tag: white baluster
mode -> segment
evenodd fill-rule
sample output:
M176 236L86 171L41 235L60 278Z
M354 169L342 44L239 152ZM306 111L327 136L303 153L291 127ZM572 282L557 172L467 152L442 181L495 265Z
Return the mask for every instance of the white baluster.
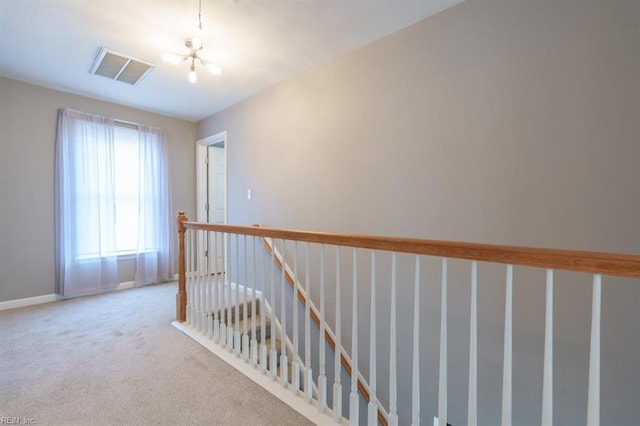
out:
M203 335L207 335L209 331L209 293L208 288L209 280L209 276L207 272L207 268L208 262L206 250L207 245L208 231L201 231L202 235L202 240L201 271L202 289L203 299L202 303L203 307L203 326L201 331Z
M298 318L298 297L297 253L298 249L297 245L297 241L294 241L294 257L293 255L294 269L293 277L294 285L294 290L292 306L293 308L293 343L294 349L293 354L292 383L293 390L295 394L298 394L300 390L300 374L299 351L299 341Z
M310 244L306 243L305 262L305 291L306 295L305 306L305 378L304 384L305 396L306 402L311 402L313 394L313 389L311 361L311 350L310 321L311 323L310 314L310 305L311 301L310 284Z
M447 287L447 258L442 258L441 288L441 307L440 342L439 373L439 381L438 412L439 426L447 426L447 382L448 378L447 371Z
M511 426L512 422L512 326L513 318L512 314L513 302L513 265L507 265L506 274L505 305L504 351L503 360L503 378L502 401L502 405L501 426Z
M193 308L192 313L192 326L197 330L199 322L199 317L198 284L196 267L197 257L197 230L193 230L191 234L190 243L191 248L190 263L191 284L193 289L192 292L193 296L192 303Z
M593 279L592 308L591 338L590 345L588 398L587 426L599 426L600 422L600 330L601 308L601 283L602 279L600 274L594 274Z
M204 256L204 230L198 230L198 245L197 249L198 253L197 265L199 304L200 315L198 329L202 334L206 333L206 297L205 290L206 286L204 272L205 257Z
M546 272L546 299L545 322L544 366L542 408L542 426L552 426L553 422L553 270L549 269Z
M208 279L207 266L206 245L207 231L201 230L201 249L199 273L201 281L202 307L202 327L201 331L204 336L208 333L208 313L209 315L208 306Z
M186 232L187 242L186 246L187 260L187 277L189 288L189 323L193 328L195 325L196 312L195 308L196 304L195 303L196 299L195 286L193 274L193 237L194 231L193 230Z
M191 235L190 243L191 247L191 278L193 290L192 289L193 299L193 326L197 329L199 322L200 318L199 311L199 284L197 261L198 263L198 250L197 246L198 230L192 230Z
M209 276L207 267L208 263L206 248L206 243L208 232L203 230L201 231L202 237L201 264L200 271L202 290L202 329L201 331L203 335L207 335L209 328L209 290L208 292Z
M230 353L234 351L234 325L236 318L235 308L237 305L235 297L235 293L237 285L237 276L235 275L235 271L233 267L234 258L232 250L233 246L232 241L233 235L228 233L228 260L229 264L228 275L228 281L227 283L229 295L229 305L227 323L227 347Z
M235 274L234 278L236 282L234 287L235 291L234 306L235 304L234 333L234 349L236 357L240 357L241 353L241 332L240 327L241 315L240 316L241 299L240 287L241 279L240 272L239 235L234 233L235 237Z
M335 344L334 371L333 402L332 408L334 421L339 422L342 416L342 397L341 374L341 307L340 252L340 247L336 245L336 285L335 314L336 340Z
M226 342L228 350L232 353L234 345L233 320L233 290L232 286L233 282L231 271L230 259L231 255L231 235L227 234L226 238L227 250L227 256L225 256L226 264L225 272L228 274L227 283L226 281L227 287L228 300L227 303L227 340Z
M251 239L252 243L252 265L251 270L253 287L252 292L251 335L250 348L252 364L256 368L258 361L258 346L256 336L257 307L258 299L256 293L258 288L258 284L256 278L256 237L253 235Z
M396 304L396 288L397 266L397 254L393 251L392 256L391 285L390 318L390 375L389 408L390 406L389 419L389 426L398 426L397 403L397 337Z
M196 232L194 229L191 233L190 244L191 248L190 261L190 273L191 277L192 293L193 297L192 302L193 309L192 310L192 327L197 328L199 318L198 305L198 297L197 277L195 264L197 251L195 250Z
M227 289L227 278L228 280L227 271L227 260L228 256L227 243L227 237L225 233L221 233L221 245L223 261L220 284L221 290L220 322L220 345L224 348L227 344L227 324L228 320L227 311L228 306Z
M319 411L325 412L327 407L327 383L325 367L325 352L326 348L325 337L325 298L324 296L325 290L324 267L325 269L324 254L324 244L321 245L320 260L320 319L319 342L319 365L318 388Z
M271 316L270 326L271 330L271 342L270 365L270 371L273 379L277 380L277 365L278 361L276 343L276 337L275 322L276 318L275 295L275 266L276 262L275 249L275 240L271 239L271 252L272 256L271 267L270 292Z
M261 336L260 351L260 364L263 374L266 374L268 367L268 349L266 343L266 316L267 312L265 302L266 283L265 274L265 257L262 253L260 257L261 290L260 299L260 332Z
M213 266L211 271L214 275L214 287L213 291L214 295L213 312L214 317L213 320L213 338L215 343L219 343L220 337L220 311L222 307L220 301L220 275L217 264L218 254L217 250L218 242L218 233L214 231L213 236L212 252L213 250L212 263Z
M214 318L213 307L214 297L213 288L213 281L211 263L211 248L212 250L211 243L212 239L211 232L206 231L207 246L206 267L206 281L207 285L206 289L207 297L207 335L209 339L213 339L213 322Z
M248 327L248 321L251 321L248 309L248 286L251 284L253 288L253 283L250 283L248 276L248 264L247 241L247 236L243 235L244 266L244 279L243 294L244 298L243 303L243 319L242 342L242 352L245 362L248 362L250 357Z
M357 303L358 299L357 294L357 249L353 247L353 263L352 300L352 363L351 386L349 412L349 418L350 424L355 426L359 424L359 406L358 389L357 385L358 381L358 336L357 317L358 307Z
M288 384L288 360L286 348L287 333L286 326L286 294L285 290L286 274L285 251L286 253L286 242L283 238L282 242L281 265L282 263L281 273L281 278L280 285L281 295L280 299L281 315L281 326L282 330L281 341L281 355L280 359L281 381L281 385L285 388Z
M233 275L231 260L232 256L232 235L227 233L227 254L226 259L228 268L226 269L227 273L227 281L226 281L228 297L227 322L227 335L226 339L227 349L229 352L233 352L234 344L233 319L234 301L233 303L234 291L232 286L235 277Z
M375 250L372 250L371 255L371 288L370 311L370 375L369 379L370 391L370 401L368 405L368 416L367 418L369 426L377 426L377 415L378 411L377 396L377 378L376 373L377 357L376 339L377 331L376 322L377 324L376 313L376 254Z
M419 329L420 292L420 257L416 255L415 270L414 293L414 313L413 336L413 366L412 389L412 425L420 425L420 368Z
M186 319L188 324L193 325L192 321L193 317L193 292L191 280L190 265L191 261L190 256L190 247L191 233L187 230L185 233L185 284L187 291L187 296Z
M197 230L193 230L191 237L191 275L192 279L193 295L193 309L192 316L193 326L196 330L198 328L200 315L199 310L198 290L199 290L198 284L197 269Z
M218 280L219 292L218 290L219 297L218 310L220 326L219 335L220 340L219 344L224 346L226 328L223 332L223 325L226 324L225 313L226 301L225 288L226 272L224 262L225 255L224 240L224 234L222 233L216 237L221 239L219 242L221 251L220 251L219 255L222 259L222 263L218 272ZM218 249L218 244L215 245ZM217 265L217 259L216 261L216 267Z
M213 337L215 326L215 310L216 300L218 296L216 292L217 286L217 277L215 274L215 269L211 262L216 260L215 255L215 250L213 246L214 236L215 238L215 232L207 232L209 243L209 250L207 253L207 271L208 269L207 277L209 281L208 287L209 291L209 339L213 339Z
M471 282L471 296L470 319L470 338L469 361L468 416L468 426L477 426L477 261L472 261Z
M226 328L227 320L227 296L226 292L227 270L226 260L227 256L226 243L226 234L222 233L220 234L221 241L221 254L223 258L222 270L219 275L220 297L219 311L220 321L219 342L220 346L225 347L227 343L227 326Z
M198 259L199 254L198 245L199 231L194 229L193 248L192 256L193 260L193 269L194 291L194 302L195 311L194 320L196 329L199 329L200 325L201 316L200 295L200 285Z

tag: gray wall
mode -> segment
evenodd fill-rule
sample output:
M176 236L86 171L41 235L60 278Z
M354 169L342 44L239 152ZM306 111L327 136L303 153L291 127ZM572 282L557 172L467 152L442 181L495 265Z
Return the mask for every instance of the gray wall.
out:
M0 302L55 293L54 238L54 152L58 108L68 108L161 127L168 132L173 203L177 208L195 211L195 123L150 113L100 101L44 88L0 77L0 236ZM133 262L120 263L120 278L121 282L133 280Z
M640 81L640 2L592 0L470 0L260 94L198 123L198 139L228 129L229 189L229 222L338 232L367 233L534 246L640 253L640 166ZM635 424L640 375L635 361L640 357L637 305L640 295L637 281L605 280L603 311L603 420L607 424ZM584 424L590 295L589 277L567 277L559 273L556 286L556 421L560 424ZM514 412L517 424L540 424L540 407L544 272L516 271ZM503 277L503 270L481 264L480 327L480 424L498 424L499 407L503 296L502 283L485 277ZM466 392L468 307L468 264L465 275L452 273L451 324L463 337L451 338L450 422L456 426L466 422ZM422 291L425 310L423 336L437 338L439 289L432 282ZM437 383L424 381L422 409L425 419L435 414ZM426 362L424 379L436 378L437 359ZM408 296L399 312L412 311ZM368 311L360 312L360 322L366 324ZM246 189L253 189L253 200L246 200ZM388 284L379 282L379 289L386 294ZM342 329L349 340L349 324Z

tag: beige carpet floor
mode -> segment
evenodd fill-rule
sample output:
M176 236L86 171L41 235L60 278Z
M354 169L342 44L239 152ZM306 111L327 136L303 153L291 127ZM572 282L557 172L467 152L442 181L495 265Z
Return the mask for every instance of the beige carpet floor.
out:
M127 290L0 312L0 416L19 417L22 424L31 419L38 425L303 425L310 422L169 324L174 320L176 284L171 283Z

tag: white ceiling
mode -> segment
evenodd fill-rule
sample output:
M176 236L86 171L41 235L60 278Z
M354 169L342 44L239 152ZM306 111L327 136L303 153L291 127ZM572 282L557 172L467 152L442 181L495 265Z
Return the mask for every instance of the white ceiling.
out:
M201 67L197 68L199 81L195 84L187 82L188 64L169 65L161 61L162 52L185 52L184 38L192 35L197 25L198 0L0 0L0 75L10 78L180 118L197 121L297 74L398 30L457 3L462 0L202 0L203 46L202 55L224 69L222 76L213 76ZM156 68L135 86L90 74L89 70L101 46L106 47L154 64Z

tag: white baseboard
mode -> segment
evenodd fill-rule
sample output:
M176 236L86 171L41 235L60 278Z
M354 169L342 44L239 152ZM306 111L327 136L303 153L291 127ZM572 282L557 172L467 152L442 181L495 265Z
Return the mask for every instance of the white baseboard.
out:
M47 294L49 295L44 295L26 298L12 300L0 302L0 311L4 310L17 308L46 303L52 302L64 299L62 296L55 294Z
M253 381L268 391L273 395L285 403L290 407L317 425L334 425L339 424L344 425L348 425L348 420L343 417L339 423L333 422L332 413L329 408L323 413L319 411L318 404L315 399L310 403L306 403L302 391L297 395L292 392L290 386L284 388L268 374L262 374L258 368L252 367L250 362L245 362L234 354L223 348L207 337L196 331L185 323L180 323L175 321L171 324L179 330L187 335L214 354Z
M81 296L66 297L56 294L47 294L49 295L44 295L0 302L0 311L5 310L35 305L57 301L63 300L75 297L83 297ZM115 290L122 290L149 285L133 281L121 282Z
M143 284L139 284L134 281L127 281L129 282L124 282L120 283L116 289L117 290L123 290L133 288L137 286L141 286Z

